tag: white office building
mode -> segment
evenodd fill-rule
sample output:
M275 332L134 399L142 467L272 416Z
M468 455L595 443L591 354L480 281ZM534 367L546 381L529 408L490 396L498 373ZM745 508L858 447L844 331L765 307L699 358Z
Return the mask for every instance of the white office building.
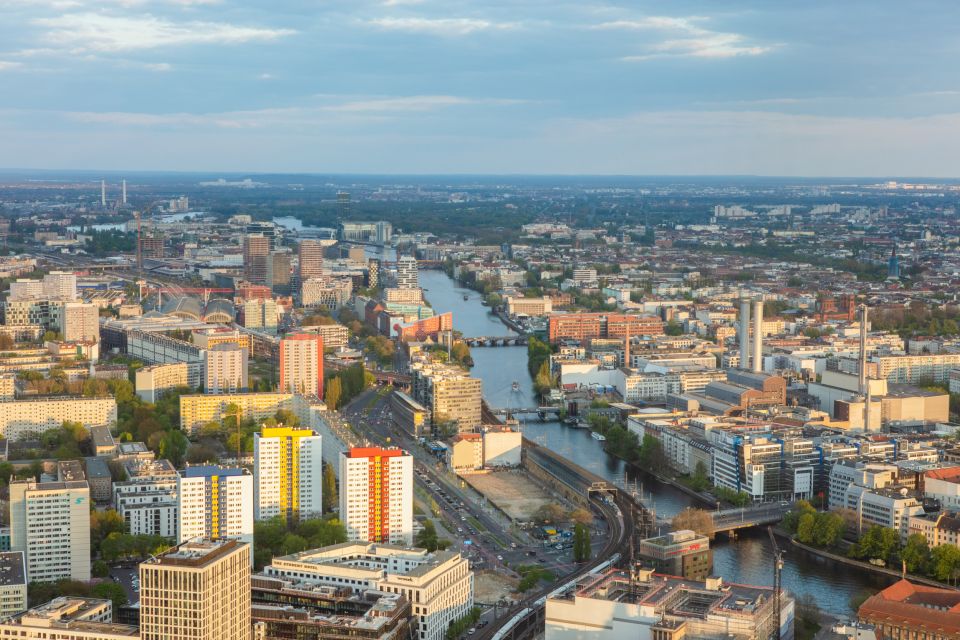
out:
M67 579L86 581L91 579L90 508L89 488L86 481L56 482L39 483L31 481L17 481L10 484L10 550L25 552L28 581L46 582Z
M442 640L450 623L464 616L473 605L473 575L467 559L452 551L429 552L423 549L358 542L346 543L275 558L264 570L264 574L272 577L292 579L314 585L349 589L357 595L372 589L405 596L412 606L415 621L414 636L415 640Z
M156 535L176 539L179 504L177 498L177 487L178 475L172 464L167 460L145 460L134 458L122 462L128 480L114 483L113 487L115 508L123 519L127 530L131 535Z

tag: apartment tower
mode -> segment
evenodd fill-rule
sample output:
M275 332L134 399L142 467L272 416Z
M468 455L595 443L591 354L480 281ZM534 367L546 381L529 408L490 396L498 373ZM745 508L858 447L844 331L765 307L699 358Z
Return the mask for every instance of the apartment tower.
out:
M322 397L323 393L323 361L324 349L323 338L317 334L297 334L281 340L279 352L280 391Z
M254 516L257 521L281 516L289 523L295 523L301 519L318 518L322 516L322 437L311 429L282 426L272 427L264 426L260 433L254 435L254 475L255 487Z
M412 544L413 532L413 464L411 455L399 449L387 449L376 447L356 447L340 454L339 477L340 517L347 530L348 538L352 541L365 541L408 545Z

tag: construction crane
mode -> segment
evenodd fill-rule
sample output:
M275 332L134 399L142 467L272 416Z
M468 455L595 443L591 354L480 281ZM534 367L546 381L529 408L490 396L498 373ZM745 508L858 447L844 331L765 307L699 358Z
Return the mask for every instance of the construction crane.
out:
M776 640L781 640L781 592L782 590L781 577L783 566L783 552L779 549L772 526L768 530L774 554L774 588L775 626L775 632L770 636Z

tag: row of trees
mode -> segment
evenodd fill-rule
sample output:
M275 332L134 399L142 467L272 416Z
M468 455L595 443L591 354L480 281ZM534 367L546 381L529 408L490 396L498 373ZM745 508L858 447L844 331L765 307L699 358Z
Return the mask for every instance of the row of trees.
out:
M573 538L573 561L580 563L589 561L592 555L591 538L589 528L584 524L578 523L574 525Z
M311 519L303 520L291 526L281 517L254 523L254 563L257 570L269 563L273 557L287 555L310 549L341 543L347 540L346 530L343 524L333 516L327 516L321 519Z
M360 393L374 383L375 378L365 370L363 364L358 363L339 371L327 377L325 383L324 401L330 410L335 410L347 404Z
M587 420L591 428L605 436L605 450L614 455L654 473L661 472L666 469L666 460L663 453L662 443L658 439L646 433L641 441L638 436L621 425L613 423L607 416L594 413L588 416Z
M590 525L593 521L593 516L589 510L582 508L576 508L568 512L561 504L551 502L542 504L531 516L531 521L540 524L550 524L557 525L569 522L577 524Z
M900 533L892 528L875 525L863 532L855 543L849 545L845 555L851 558L868 561L880 561L885 564L895 566L905 563L907 571L954 584L960 579L960 549L953 545L941 545L931 548L923 534L912 534L902 544ZM836 549L842 545L845 534L858 529L858 518L856 513L850 510L819 512L807 501L798 501L784 519L781 525L796 536L797 541L829 549Z

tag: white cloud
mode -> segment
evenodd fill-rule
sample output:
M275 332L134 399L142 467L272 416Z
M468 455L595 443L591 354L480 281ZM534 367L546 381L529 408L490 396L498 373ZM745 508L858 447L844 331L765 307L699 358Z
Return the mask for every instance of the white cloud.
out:
M427 111L462 105L484 105L505 106L525 103L521 100L486 98L471 98L447 95L422 95L414 96L374 98L350 101L323 107L323 110L345 112L404 112Z
M265 80L263 81L275 79L273 75L269 73L262 73L256 77L260 80Z
M123 112L54 112L70 121L136 127L194 127L224 129L262 129L272 127L315 125L343 121L348 118L369 121L383 120L406 113L429 112L458 106L479 105L504 106L523 104L522 100L490 98L473 98L439 95L384 97L334 102L316 105L211 113L189 113L185 112L165 113Z
M423 4L425 0L384 0L382 4L385 6L397 6L416 5Z
M503 22L495 22L483 19L465 18L424 18L411 17L407 18L380 18L369 20L368 24L384 30L426 34L441 36L450 36L465 35L480 31L505 30L517 27L517 23Z
M0 71L4 71L9 70L20 68L22 65L22 63L14 61L10 61L0 60Z
M35 19L35 24L48 28L44 38L52 45L58 45L76 52L115 52L178 46L193 44L235 44L271 41L296 33L292 30L240 26L231 24L194 21L178 23L148 15L136 17L111 16L93 13L74 13L51 18Z
M699 25L709 19L701 16L675 17L665 16L648 16L632 20L616 20L593 25L591 29L604 30L654 31L664 34L665 38L647 45L645 53L622 57L624 61L635 62L667 57L687 57L720 59L743 56L754 56L769 52L773 47L748 43L745 36L738 33L715 31Z

